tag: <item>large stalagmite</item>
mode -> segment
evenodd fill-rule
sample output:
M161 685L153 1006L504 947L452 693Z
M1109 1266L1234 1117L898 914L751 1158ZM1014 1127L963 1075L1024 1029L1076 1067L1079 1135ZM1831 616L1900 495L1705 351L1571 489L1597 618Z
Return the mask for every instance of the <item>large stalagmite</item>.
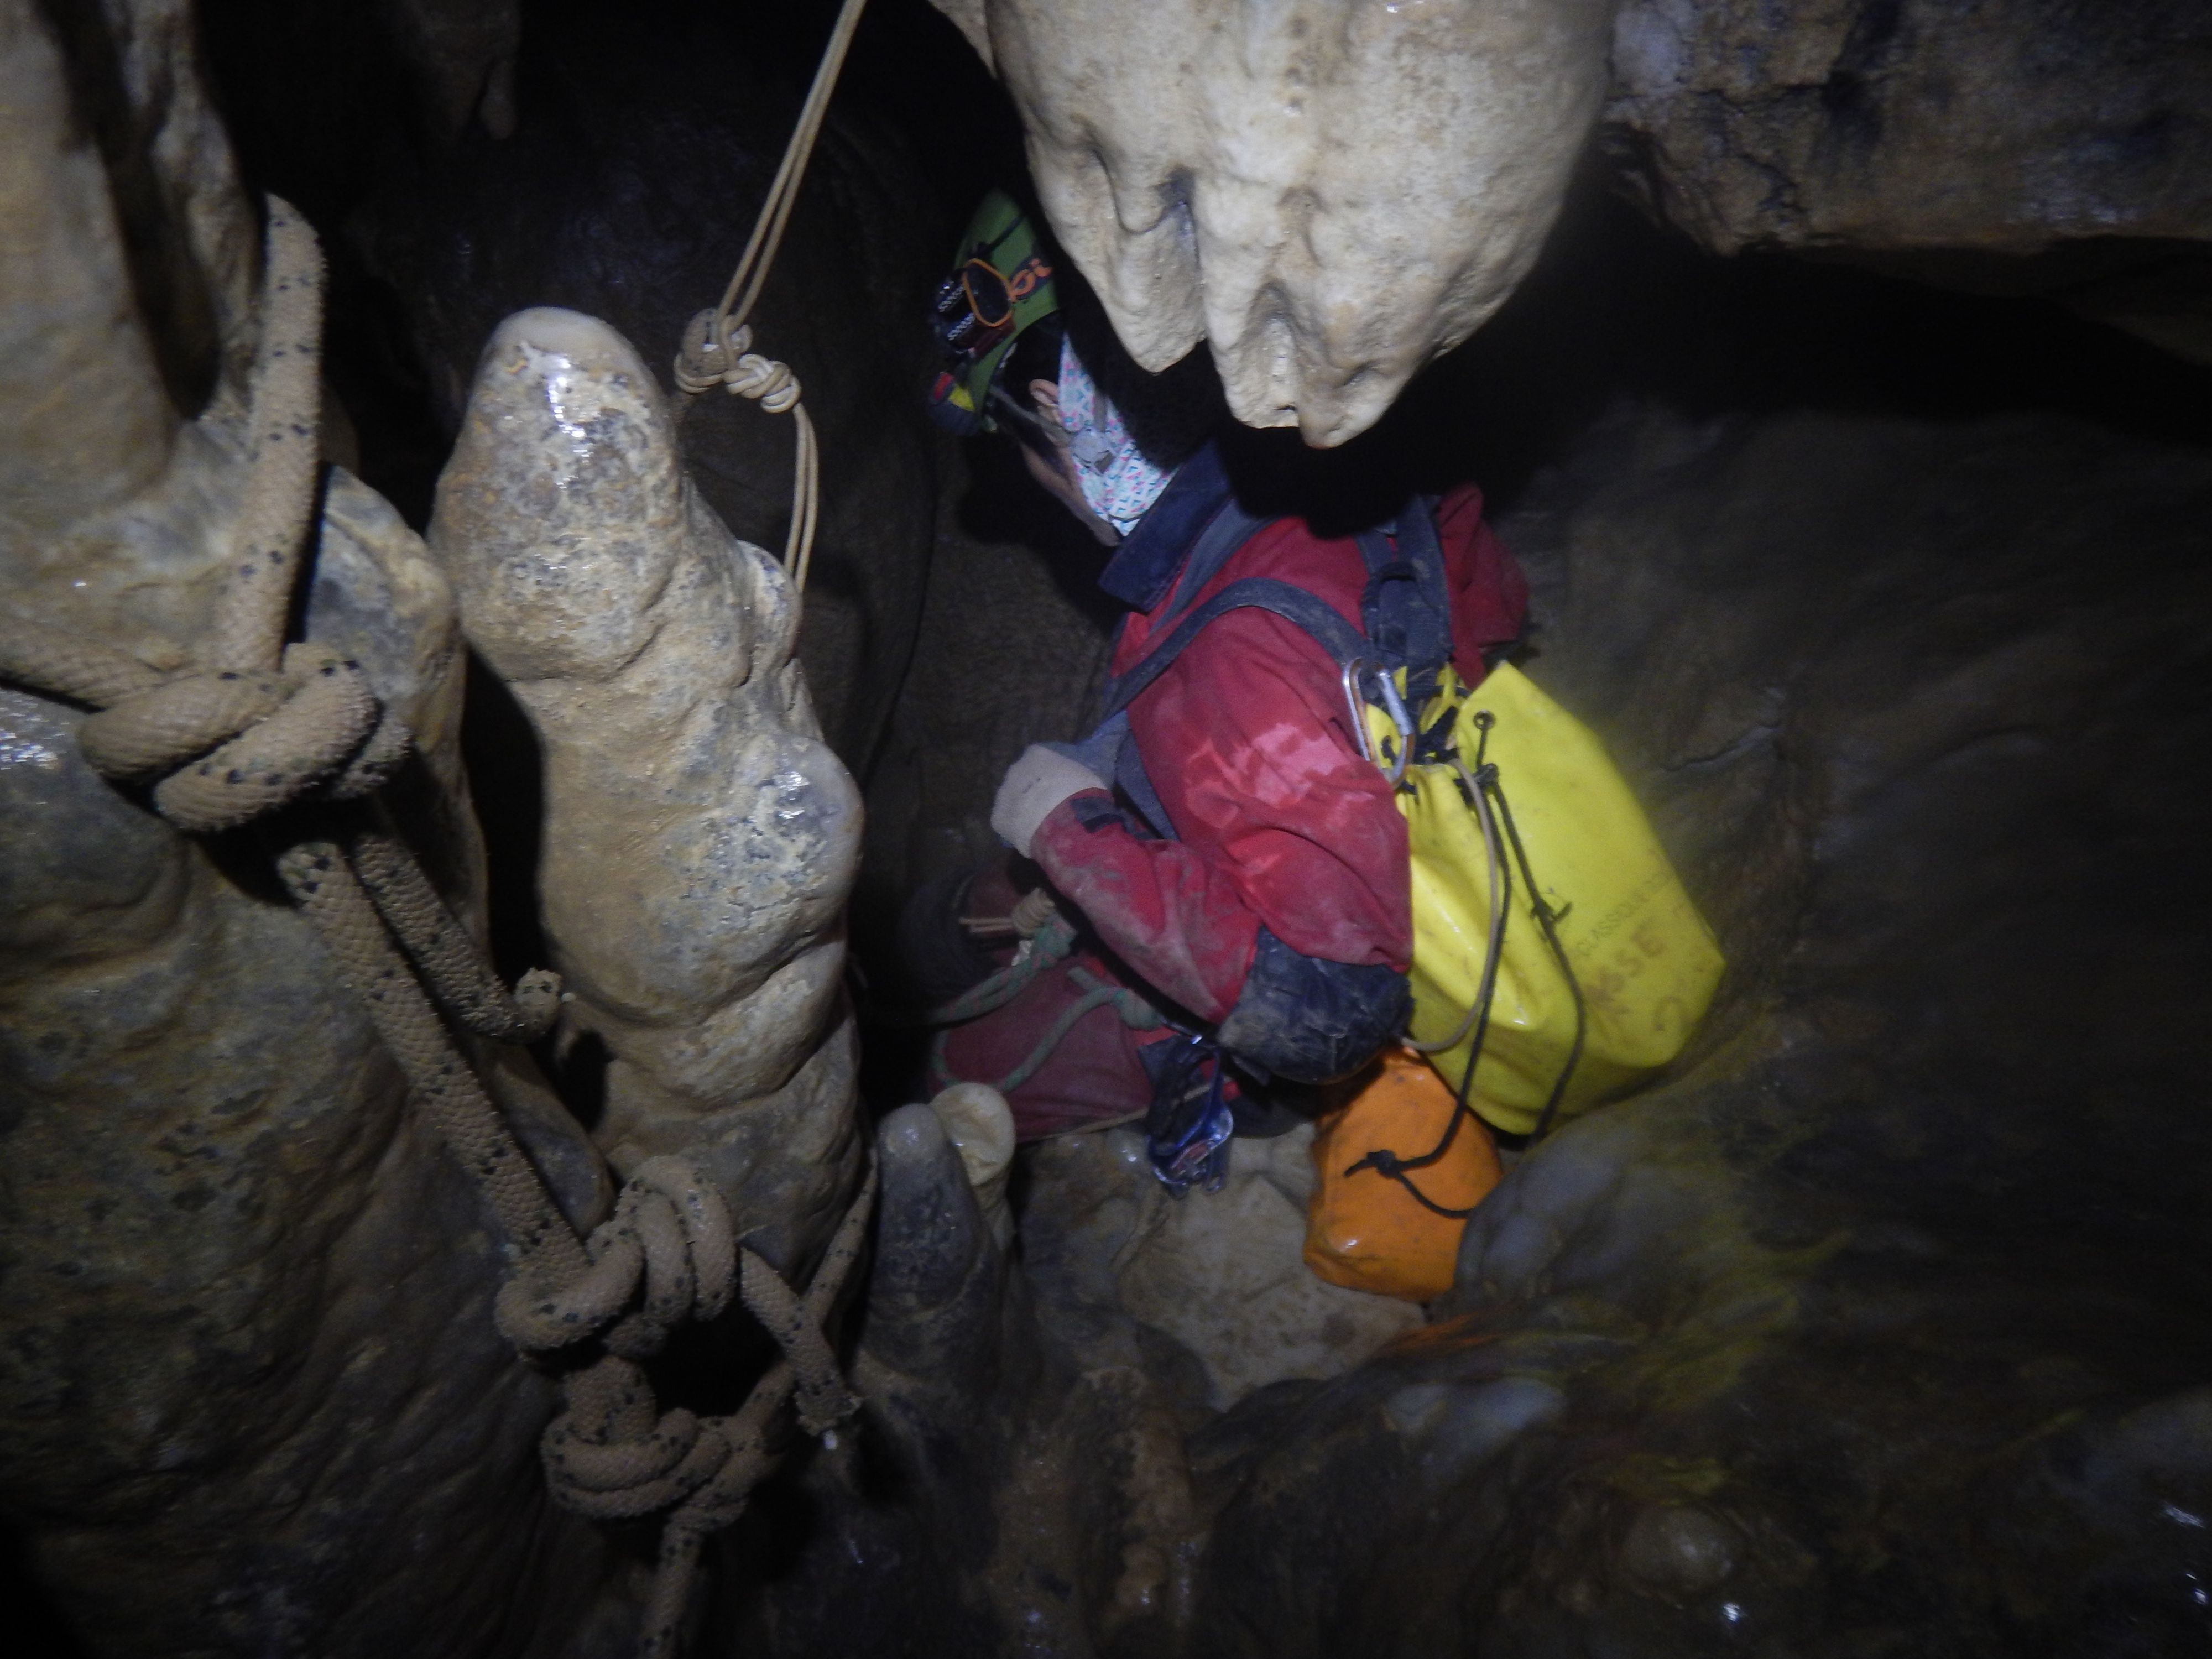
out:
M572 312L538 309L509 319L487 346L459 442L441 483L430 544L456 585L464 629L524 707L544 748L544 897L546 933L571 992L570 1026L600 1036L613 1054L598 1139L622 1171L659 1152L707 1153L732 1193L740 1224L787 1229L798 1217L841 1208L854 1180L854 1032L842 995L843 906L856 861L861 821L852 780L822 743L793 649L799 601L780 568L724 529L678 465L671 416L652 373L611 329Z

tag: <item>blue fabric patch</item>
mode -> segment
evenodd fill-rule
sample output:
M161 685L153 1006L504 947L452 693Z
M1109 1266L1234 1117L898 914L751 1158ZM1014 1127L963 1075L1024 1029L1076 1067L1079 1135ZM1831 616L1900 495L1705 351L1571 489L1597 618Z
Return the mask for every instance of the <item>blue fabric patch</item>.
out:
M1301 1083L1317 1084L1336 1080L1356 1071L1404 1029L1412 1012L1411 994L1407 977L1385 964L1347 964L1302 955L1262 927L1239 1000L1216 1031L1220 1045L1249 1067Z
M1194 541L1233 494L1218 446L1210 441L1179 468L1153 505L1120 545L1100 575L1099 585L1109 594L1141 612L1151 611L1164 597Z

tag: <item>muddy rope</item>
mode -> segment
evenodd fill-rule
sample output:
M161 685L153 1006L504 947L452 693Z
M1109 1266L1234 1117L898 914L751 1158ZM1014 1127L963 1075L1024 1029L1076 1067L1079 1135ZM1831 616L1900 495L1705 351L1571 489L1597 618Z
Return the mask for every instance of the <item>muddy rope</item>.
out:
M403 842L356 806L343 830L297 841L276 855L277 873L403 1072L416 1105L484 1199L519 1259L495 1306L500 1332L524 1354L563 1363L563 1410L544 1432L541 1454L551 1492L565 1506L598 1520L666 1516L639 1651L657 1659L673 1654L704 1537L735 1519L775 1460L770 1434L781 1407L795 1395L801 1427L829 1441L857 1405L823 1328L860 1253L877 1184L872 1166L803 1297L738 1238L720 1194L698 1168L677 1158L653 1158L635 1170L606 1221L580 1237L439 1016L495 1042L526 1042L548 1030L560 1000L557 977L526 973L510 994L447 908ZM319 645L283 642L314 507L323 262L312 230L292 207L272 197L250 413L250 456L236 550L219 586L201 667L167 675L115 648L18 617L0 617L0 678L93 707L80 738L88 763L112 781L149 786L153 806L178 830L206 835L235 828L294 803L371 796L408 752L411 737L376 698L358 664ZM783 1352L738 1412L724 1418L661 1409L640 1362L657 1353L679 1323L714 1319L740 1299Z
M797 591L805 592L819 516L819 454L815 429L802 401L800 385L787 364L752 350L753 334L748 321L774 262L866 0L844 0L790 141L738 264L717 306L697 313L688 322L673 368L675 382L685 394L698 395L721 385L731 393L757 401L767 411L792 415L796 444L793 500L783 566Z

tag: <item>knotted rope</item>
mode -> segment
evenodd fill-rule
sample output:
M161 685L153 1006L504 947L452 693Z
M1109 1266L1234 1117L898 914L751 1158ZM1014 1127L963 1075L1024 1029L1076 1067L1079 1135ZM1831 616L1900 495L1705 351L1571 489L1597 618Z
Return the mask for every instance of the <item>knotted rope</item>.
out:
M757 401L770 412L792 414L796 442L792 516L782 564L797 590L804 593L819 514L819 459L814 428L802 402L799 383L787 364L751 350L754 335L747 321L773 264L866 0L845 0L789 143L740 259L716 307L696 314L687 325L674 366L675 383L687 394L698 395L720 384L732 393Z
M549 1029L561 997L556 976L532 971L508 993L398 837L358 807L338 834L297 841L277 855L278 874L404 1074L415 1102L486 1201L518 1259L495 1307L499 1329L525 1355L578 1352L541 1453L556 1499L596 1519L668 1513L640 1652L672 1655L704 1536L734 1519L774 1461L769 1431L794 1393L802 1428L827 1440L858 1408L823 1328L860 1253L876 1188L872 1168L803 1297L738 1238L720 1194L694 1165L659 1157L638 1167L605 1221L580 1238L451 1036L431 997L467 1030L497 1042L528 1042ZM289 204L272 198L250 416L252 444L237 552L219 587L202 667L167 675L116 648L18 617L0 616L0 678L93 707L80 740L89 764L118 784L149 784L155 810L183 831L216 834L304 799L347 800L372 794L407 754L410 735L383 709L358 665L319 645L283 643L314 501L323 263L311 228ZM679 1323L717 1318L735 1297L762 1322L784 1353L734 1415L712 1419L660 1407L639 1362L658 1352Z

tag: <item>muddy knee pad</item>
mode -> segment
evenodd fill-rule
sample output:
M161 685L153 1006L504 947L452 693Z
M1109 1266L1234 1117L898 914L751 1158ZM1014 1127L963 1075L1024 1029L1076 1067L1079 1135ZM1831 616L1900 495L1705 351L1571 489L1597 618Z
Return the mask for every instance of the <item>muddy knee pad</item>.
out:
M1240 998L1216 1033L1221 1045L1248 1066L1292 1081L1316 1084L1336 1080L1356 1071L1405 1029L1413 1005L1407 976L1385 964L1349 964L1304 956L1262 927Z

